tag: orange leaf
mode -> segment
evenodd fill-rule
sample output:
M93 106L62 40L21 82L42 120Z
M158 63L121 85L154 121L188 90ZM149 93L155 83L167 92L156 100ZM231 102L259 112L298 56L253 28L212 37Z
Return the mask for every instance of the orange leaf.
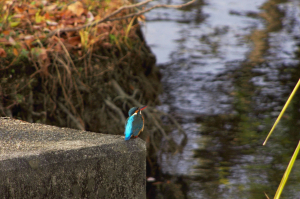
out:
M22 49L27 49L27 44L26 46L25 42L20 42L20 45Z
M81 41L80 36L74 36L76 37L71 37L67 39L68 43L73 46L76 46L81 43Z
M55 26L50 26L49 29L52 30L54 30L58 28Z
M13 50L13 54L16 56L20 55L19 54L18 50L15 48Z
M28 12L29 15L35 15L37 12L37 10L33 8L29 8L27 12Z
M73 14L70 10L66 10L65 12L61 12L60 14L62 19L66 19L70 18Z
M31 44L33 40L25 40L25 44L30 48L31 48Z
M82 15L85 11L83 7L83 5L80 1L76 1L76 2L68 6L68 10L69 10L74 14L78 16L78 17Z
M14 7L15 12L18 13L23 13L24 9L20 7Z
M26 35L25 37L24 35L24 40L26 45L30 48L31 48L31 43L35 40L33 35Z
M6 57L7 55L4 49L2 48L0 48L0 57Z
M146 19L144 15L140 15L137 19L139 20L137 21L144 22L145 22Z
M10 35L10 31L8 30L6 30L2 32L3 34L7 36Z
M48 12L46 12L44 16L46 20L47 19L50 19L50 16Z

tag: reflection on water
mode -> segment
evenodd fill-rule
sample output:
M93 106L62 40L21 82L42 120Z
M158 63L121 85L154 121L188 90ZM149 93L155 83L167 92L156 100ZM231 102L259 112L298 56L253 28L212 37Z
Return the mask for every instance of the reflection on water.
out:
M291 156L300 138L300 94L296 95L292 105L288 109L284 117L265 147L261 146L285 102L300 76L299 52L300 8L300 2L296 0L258 0L254 1L238 0L209 0L203 1L199 0L196 4L182 10L161 9L148 14L146 26L144 30L147 41L156 55L163 75L164 93L161 97L163 104L160 108L172 114L178 119L188 135L188 140L187 144L181 153L172 154L161 151L159 163L163 174L159 182L154 182L148 194L148 198L266 198L265 193L271 198L273 197ZM282 198L297 198L300 194L300 162L297 161L283 193ZM180 142L181 136L174 131L172 135L176 142ZM181 1L168 1L163 3L177 4Z

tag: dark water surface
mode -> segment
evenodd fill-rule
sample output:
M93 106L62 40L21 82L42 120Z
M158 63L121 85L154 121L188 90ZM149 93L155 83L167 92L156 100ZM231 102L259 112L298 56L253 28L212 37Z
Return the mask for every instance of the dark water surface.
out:
M300 90L265 147L262 144L289 95L300 77L299 51L300 37L300 0L209 0L203 1L199 0L193 5L181 10L167 9L158 9L147 14L147 22L143 29L147 41L157 58L163 77L164 92L161 96L163 105L159 108L175 116L185 130L188 136L188 141L182 153L170 154L162 151L160 164L164 177L156 186L163 186L163 184L173 184L174 193L172 197L163 191L148 195L151 198L266 198L265 193L272 199L300 137ZM300 162L297 160L281 198L300 198ZM171 134L178 143L182 138L176 131ZM176 4L185 3L182 1L161 1L161 3Z

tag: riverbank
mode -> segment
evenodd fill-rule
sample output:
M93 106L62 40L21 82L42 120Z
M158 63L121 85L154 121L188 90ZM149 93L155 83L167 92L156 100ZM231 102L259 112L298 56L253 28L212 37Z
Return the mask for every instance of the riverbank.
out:
M120 89L129 96L141 103L154 106L159 103L158 95L161 90L159 70L155 67L155 58L146 44L143 37L136 17L99 23L104 18L110 15L123 5L121 1L107 2L101 2L88 0L83 2L61 1L53 3L46 1L25 1L19 2L7 1L1 6L2 20L2 34L0 40L1 72L0 115L12 117L27 121L54 125L111 134L122 134L128 109L135 105L128 99L120 98ZM113 16L120 17L128 15L133 10L125 9Z

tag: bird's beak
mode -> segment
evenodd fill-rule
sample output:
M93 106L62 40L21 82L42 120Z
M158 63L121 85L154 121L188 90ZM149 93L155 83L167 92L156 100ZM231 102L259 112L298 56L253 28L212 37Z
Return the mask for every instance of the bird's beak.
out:
M140 111L144 110L147 106L144 106L140 108Z

